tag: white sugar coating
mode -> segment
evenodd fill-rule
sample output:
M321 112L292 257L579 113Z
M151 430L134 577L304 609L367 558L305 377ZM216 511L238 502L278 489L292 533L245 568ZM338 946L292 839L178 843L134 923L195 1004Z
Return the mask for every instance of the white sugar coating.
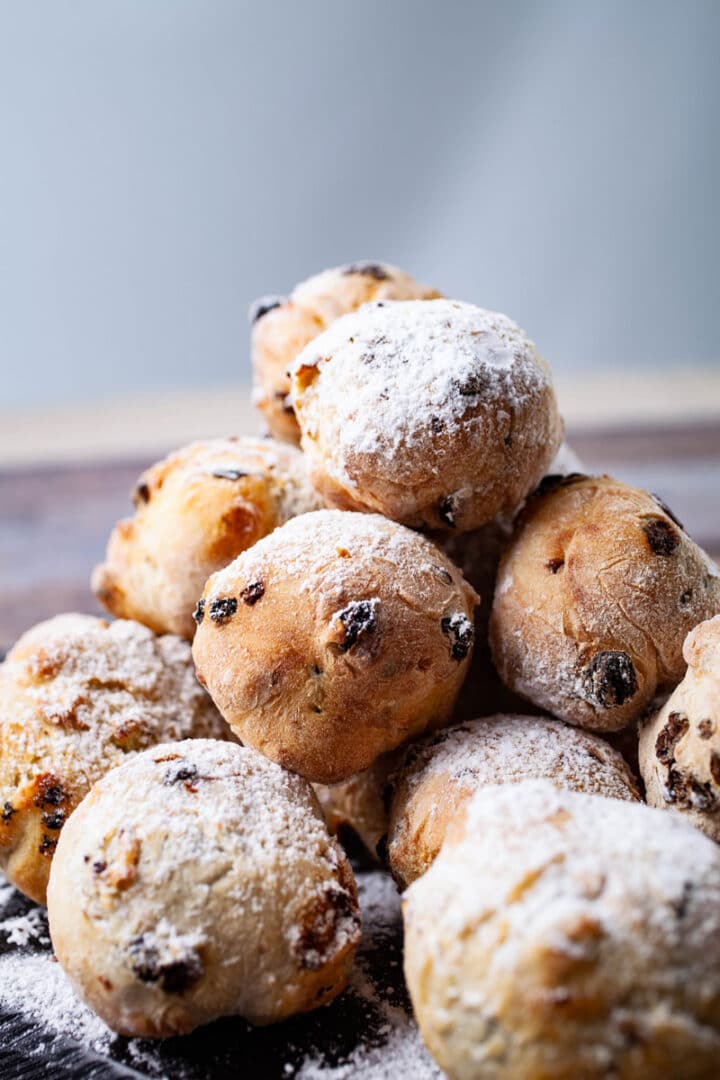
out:
M623 935L635 932L630 899L642 891L645 927L677 942L677 903L685 891L685 882L692 881L696 919L688 919L684 931L688 965L697 969L698 977L712 976L714 964L720 963L720 849L679 817L643 805L560 789L545 780L526 780L520 785L499 785L482 789L468 802L463 819L453 823L433 868L434 882L443 881L443 890L455 897L449 918L462 922L494 894L499 880L521 880L526 873L538 870L537 888L527 890L527 901L535 917L546 907L554 918L560 881L570 872L580 879L583 871L606 875L602 893L588 898L588 905L601 905L609 931ZM713 956L703 950L704 935L712 931L717 935ZM715 970L712 980L720 997L720 970ZM407 896L421 889L422 878L409 888ZM640 935L635 947L643 948Z
M297 1065L297 1050L290 1044L284 1075L309 1080L344 1080L357 1077L363 1080L396 1080L406 1076L418 1080L438 1080L442 1075L423 1046L414 1021L405 1009L390 1003L383 987L372 974L366 958L374 952L386 949L387 938L396 934L400 915L400 899L390 875L374 871L358 874L358 891L363 920L363 938L360 957L353 971L347 993L367 1004L372 1013L368 1031L357 1033L363 1041L347 1060L338 1065L326 1064L320 1047ZM107 1056L115 1037L111 1031L75 994L61 967L46 954L37 955L15 952L0 957L0 1007L34 1021L38 1030L38 1056L49 1053L47 1038L66 1036L82 1042L90 1051ZM130 1039L126 1045L128 1056L135 1066L153 1076L171 1076L176 1080L196 1075L195 1064L182 1065L182 1045L170 1061L161 1049L145 1041ZM14 893L13 888L0 882L0 901Z
M341 596L348 576L354 573L353 560L357 559L369 564L374 562L383 568L388 588L402 590L411 581L424 592L426 588L425 580L428 573L437 574L437 569L450 571L451 565L434 543L414 531L376 514L365 514L335 510L319 510L293 519L269 536L264 538L209 580L205 605L234 592L240 571L250 581L254 575L265 576L271 564L280 580L293 579L297 588L304 593L322 590L323 594Z
M0 738L5 750L0 759L0 802L11 801L23 782L30 782L38 772L38 756L42 757L44 771L51 771L82 794L96 779L138 749L159 741L178 740L198 735L228 738L227 726L196 679L189 644L174 635L155 636L148 628L129 620L107 621L86 615L64 614L39 624L22 636L0 668Z
M12 1013L17 1012L36 1023L43 1032L58 1036L67 1036L77 1040L90 1049L99 1052L105 1051L114 1037L103 1021L78 999L61 967L48 954L30 955L19 953L9 953L0 957L0 1005Z
M16 916L8 916L0 921L0 933L3 934L8 944L15 945L21 948L31 943L49 944L50 940L48 934L46 919L43 911L39 908L31 908L27 913ZM0 891L0 906L4 901L3 891Z
M238 1013L255 1022L272 1022L326 1000L341 988L360 932L354 885L347 859L329 834L309 784L246 747L209 739L164 744L138 755L100 780L63 829L54 860L47 894L52 941L59 959L88 1002L122 1034L179 1035L216 1017ZM166 987L158 971L179 966L191 977L181 999ZM155 976L144 980L145 954Z
M720 1054L720 849L678 817L638 804L560 790L545 780L481 789L469 803L464 821L455 822L433 866L409 887L404 897L405 970L421 1030L439 1061L459 1076L469 1076L468 1061L502 1060L507 1075L621 1076L710 1076ZM562 1013L551 1009L552 1003L568 1006Z
M446 776L449 781L461 781L464 787L469 784L488 785L518 782L536 777L550 779L560 787L622 799L637 797L634 780L622 756L601 738L552 718L510 714L499 714L450 727L408 750L409 766L400 772L410 794L433 777Z
M407 463L409 447L427 445L429 433L442 424L441 441L451 455L454 434L465 422L474 425L480 434L484 424L483 416L467 420L474 394L480 386L488 414L502 408L517 409L528 396L551 384L548 368L525 333L509 317L468 304L448 300L373 302L337 320L299 354L290 370L295 373L318 364L323 381L322 408L339 440L328 468L346 483L352 482L345 468L348 455L368 454L381 461L388 478L401 483L412 479L418 462ZM298 391L294 384L293 399L297 405Z

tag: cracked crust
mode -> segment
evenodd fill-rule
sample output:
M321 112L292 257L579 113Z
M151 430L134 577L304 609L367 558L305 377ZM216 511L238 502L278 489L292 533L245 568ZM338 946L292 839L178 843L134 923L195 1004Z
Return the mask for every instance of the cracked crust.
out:
M571 476L546 479L518 519L512 540L500 562L490 623L490 638L494 663L503 682L518 694L566 721L595 730L616 731L639 717L659 691L671 688L683 677L686 665L682 655L683 638L694 625L720 611L720 578L716 567L655 497L606 477Z
M78 993L112 1029L124 1035L159 1038L182 1034L221 1016L240 1015L255 1024L269 1024L317 1007L332 999L345 985L361 930L356 888L348 860L328 832L310 785L248 748L209 739L159 745L114 770L92 788L64 829L53 865L48 893L49 922L54 951Z
M419 283L398 268L383 263L360 262L324 271L298 284L288 297L263 297L250 310L253 375L253 401L263 416L270 432L278 439L297 444L300 440L300 432L290 397L289 366L301 350L338 318L373 300L431 299L440 295L437 291Z
M676 810L715 841L720 842L720 615L696 627L686 638L683 651L688 667L685 677L659 712L643 724L640 737L640 762L648 802L654 806Z
M606 1080L610 1076L630 1080L708 1080L716 1075L720 1051L720 850L678 818L637 804L556 789L546 781L527 781L478 791L451 828L441 852L430 869L407 889L404 901L406 978L423 1040L450 1080Z
M112 623L91 616L67 614L39 624L20 638L0 668L0 867L15 886L39 903L44 903L50 866L64 823L95 781L141 749L166 740L200 736L232 738L220 715L196 681L189 644L174 636L156 637L142 625L123 620Z

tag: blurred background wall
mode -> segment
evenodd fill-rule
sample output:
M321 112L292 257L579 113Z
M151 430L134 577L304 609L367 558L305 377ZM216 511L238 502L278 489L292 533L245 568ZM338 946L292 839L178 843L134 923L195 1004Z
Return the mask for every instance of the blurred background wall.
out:
M459 0L305 0L301 3L213 0L0 0L0 403L10 406L99 399L146 390L229 384L249 379L246 308L256 294L289 290L295 281L328 265L366 257L393 261L452 295L506 311L523 323L558 370L652 369L717 364L720 155L719 3L715 0L474 2Z

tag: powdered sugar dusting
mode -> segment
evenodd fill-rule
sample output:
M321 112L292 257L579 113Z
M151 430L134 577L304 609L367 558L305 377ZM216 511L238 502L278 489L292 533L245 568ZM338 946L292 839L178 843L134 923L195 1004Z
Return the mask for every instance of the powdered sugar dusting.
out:
M554 719L516 715L498 715L472 721L445 730L409 749L409 766L400 773L409 795L432 777L446 776L449 784L460 781L463 787L517 782L535 777L550 779L560 787L627 800L639 798L630 772L621 755L600 738Z
M302 426L312 437L320 423L332 431L336 443L333 456L325 466L344 483L351 481L345 467L349 456L364 454L382 458L388 476L398 483L403 480L409 449L428 446L428 433L442 431L442 441L447 446L465 422L482 426L484 414L495 417L499 408L512 411L550 384L549 371L526 334L508 317L463 302L438 300L370 303L336 321L298 355L291 369L294 375L292 395ZM312 408L305 410L301 372L315 367L322 382L322 416Z

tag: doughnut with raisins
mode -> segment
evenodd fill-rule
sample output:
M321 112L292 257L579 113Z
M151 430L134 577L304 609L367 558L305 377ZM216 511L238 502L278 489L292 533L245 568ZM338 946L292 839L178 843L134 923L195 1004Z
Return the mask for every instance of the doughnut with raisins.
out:
M232 738L229 730L206 693L197 684L188 643L173 635L158 637L139 623L123 620L110 623L89 615L65 614L39 624L21 637L0 667L0 867L14 885L37 902L44 904L50 865L66 819L98 778L133 754L157 743L194 737Z
M79 995L116 1031L124 1035L160 1038L185 1033L220 1016L241 1015L254 1024L269 1024L320 1006L337 995L345 985L360 932L356 887L348 860L328 831L310 785L246 747L212 740L194 740L155 747L112 771L94 786L68 823L58 846L48 889L49 922L54 951Z
M544 475L562 440L562 429L549 369L523 331L506 316L454 300L373 302L340 319L307 346L292 364L292 397L313 482L329 506L381 513L411 527L460 532L476 529L500 514L511 514Z
M720 615L697 626L684 641L683 652L688 668L684 678L660 711L642 725L640 737L640 764L648 801L651 805L677 810L714 840L720 842Z
M433 542L381 516L326 510L303 515L283 525L208 580L202 599L193 650L198 676L239 738L279 763L315 782L334 785L369 767L379 755L449 719L472 652L475 591Z
M591 729L612 731L640 717L658 691L674 687L686 671L681 648L685 636L698 622L720 612L720 578L715 567L661 502L651 495L607 477L568 476L545 479L516 522L514 535L502 558L497 578L490 624L491 651L498 674L510 689L564 720Z
M627 1080L713 1080L720 1060L720 850L678 817L634 803L558 789L547 781L535 780L486 788L476 793L448 832L443 848L430 869L407 889L404 900L406 978L422 1037L449 1080L608 1080L611 1076Z

